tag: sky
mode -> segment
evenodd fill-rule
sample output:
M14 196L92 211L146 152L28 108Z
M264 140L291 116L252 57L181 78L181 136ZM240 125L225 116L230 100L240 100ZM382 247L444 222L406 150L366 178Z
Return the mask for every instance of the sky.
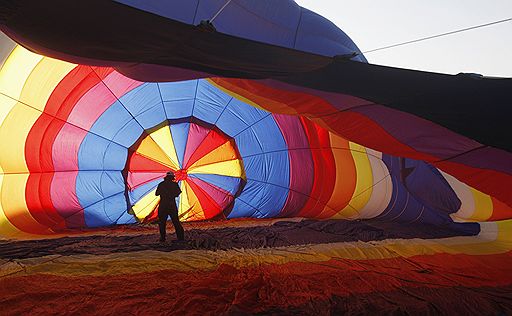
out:
M504 19L512 18L512 0L356 0L295 0L300 5L316 12L332 21L342 30L347 33L363 52L368 50L477 25ZM477 73L487 76L512 77L512 21L398 47L366 54L365 55L370 63L412 69L453 74L461 72Z

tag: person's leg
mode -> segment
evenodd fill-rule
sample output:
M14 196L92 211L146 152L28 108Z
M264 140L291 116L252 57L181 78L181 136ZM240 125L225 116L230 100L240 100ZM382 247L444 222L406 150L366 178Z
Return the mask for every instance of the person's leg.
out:
M158 221L160 236L160 241L165 241L166 239L166 224L168 215L167 211L159 208L158 211L158 215L159 221Z
M170 214L174 228L175 228L177 239L181 241L184 240L184 230L180 222L177 210L175 212L171 211L171 214Z

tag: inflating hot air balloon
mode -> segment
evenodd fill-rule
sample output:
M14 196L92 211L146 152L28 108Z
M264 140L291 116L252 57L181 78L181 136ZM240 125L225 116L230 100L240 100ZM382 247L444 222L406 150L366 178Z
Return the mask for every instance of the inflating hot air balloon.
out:
M12 52L2 68L2 96L5 112L0 130L4 151L0 161L2 168L2 192L3 234L14 231L36 234L69 229L133 223L154 218L159 199L155 194L156 187L167 172L172 171L177 175L183 193L177 202L182 220L246 217L269 218L275 217L340 218L351 219L378 218L407 223L423 222L440 226L468 226L469 232L478 233L478 227L472 224L455 224L449 214L465 219L498 216L509 209L497 200L475 190L469 196L470 188L423 162L389 156L350 142L304 118L267 112L254 103L250 104L208 79L163 83L143 83L126 77L112 69L72 64L34 54L19 46ZM486 201L486 207L474 207L471 214L457 213L462 207L460 197L467 204L479 199Z
M289 1L238 0L228 1L1 1L0 26L8 37L0 37L0 237L24 239L87 234L94 228L135 226L154 221L159 202L154 190L168 171L174 173L183 193L175 200L182 221L196 223L211 220L212 229L229 219L241 219L241 225L263 225L251 219L305 218L322 221L299 228L304 237L276 239L282 249L215 254L181 253L191 264L165 253L152 261L127 254L122 258L79 258L71 249L57 250L69 259L68 264L43 265L28 254L15 254L37 273L49 272L63 279L37 283L41 291L51 291L78 274L87 285L89 272L80 268L87 262L107 262L111 270L91 272L99 277L128 274L122 282L146 284L134 276L136 272L158 273L170 268L161 262L174 262L173 275L196 269L208 277L198 277L196 287L216 287L222 282L204 281L219 278L241 283L238 273L271 275L285 271L312 271L318 274L291 278L268 293L288 288L310 293L309 280L326 287L317 297L332 304L332 295L378 295L404 285L400 282L423 282L429 285L413 286L412 296L428 298L438 286L471 288L485 286L507 291L512 281L500 262L511 263L512 165L505 110L511 79L492 79L436 74L370 65L349 37L326 19ZM420 273L429 274L439 266L454 273L465 259L467 266L454 284L428 276L402 275L398 287L381 288L390 266L405 268L412 261ZM274 306L304 306L307 295L295 299L270 295L259 308L250 294L239 299L250 303L247 312L270 312ZM358 264L361 271L376 271L382 276L366 279L362 287L339 292L339 284L353 284L335 271ZM337 235L331 242L306 236L316 230ZM254 272L254 262L283 265ZM336 231L343 220L351 220L353 231ZM288 227L280 221L262 231L274 232ZM244 238L231 231L222 236L233 243ZM466 305L480 302L468 293ZM293 279L304 280L301 286L287 284ZM337 259L354 260L352 264L339 263ZM489 275L478 267L490 266ZM239 287L258 288L245 283Z

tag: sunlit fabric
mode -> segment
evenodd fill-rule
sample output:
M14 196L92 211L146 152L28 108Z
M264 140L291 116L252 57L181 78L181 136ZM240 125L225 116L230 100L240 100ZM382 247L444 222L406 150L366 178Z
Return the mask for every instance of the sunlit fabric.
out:
M507 218L508 207L497 200L468 186L424 162L389 156L345 140L305 118L267 112L258 104L250 104L208 79L163 83L144 83L128 78L109 68L71 64L31 53L18 45L12 52L0 71L0 90L3 108L0 135L5 154L0 157L2 186L1 235L44 234L79 228L105 226L155 220L159 200L153 192L167 171L174 171L183 193L176 201L181 219L187 221L221 218L252 217L262 218L291 217L355 219L374 218L392 222L417 223L448 227L461 234L477 234L480 229L477 223L455 223L465 221L483 221Z
M348 54L361 52L352 40L341 30L328 20L312 11L301 7L291 0L277 1L252 1L244 0L232 1L221 11L222 6L228 1L220 0L201 1L197 0L191 0L184 3L180 0L163 1L153 0L148 1L130 0L116 0L116 2L170 19L197 26L202 20L210 20L218 13L214 21L216 30L223 33L279 46L286 47L327 56ZM354 60L366 61L363 55L359 54ZM233 28L234 23L237 27Z

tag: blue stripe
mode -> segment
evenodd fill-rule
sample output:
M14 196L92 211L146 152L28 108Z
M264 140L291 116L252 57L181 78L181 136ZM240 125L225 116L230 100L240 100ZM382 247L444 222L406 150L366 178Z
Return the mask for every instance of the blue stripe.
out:
M138 187L131 191L129 191L129 197L131 205L133 205L149 192L155 189L162 180L163 179L157 179L150 182L144 184Z
M192 178L197 178L220 188L228 192L232 195L236 194L242 180L239 178L219 175L211 174L190 174L189 177Z
M195 103L193 112L193 116L201 120L211 124L215 124L226 107L230 102L233 98L229 95L212 85L208 81L204 80L199 80L198 84L196 97L197 99Z
M84 214L85 222L88 227L98 227L111 225L116 224L118 219L123 216L127 209L126 204L126 200L123 192L100 201L84 209Z
M188 136L190 123L185 123L175 124L170 126L171 134L175 147L179 163L181 168L183 165L184 154L185 152Z
M93 134L88 133L80 145L78 153L78 167L80 171L89 170L123 170L127 157L128 149L113 142L97 136Z

